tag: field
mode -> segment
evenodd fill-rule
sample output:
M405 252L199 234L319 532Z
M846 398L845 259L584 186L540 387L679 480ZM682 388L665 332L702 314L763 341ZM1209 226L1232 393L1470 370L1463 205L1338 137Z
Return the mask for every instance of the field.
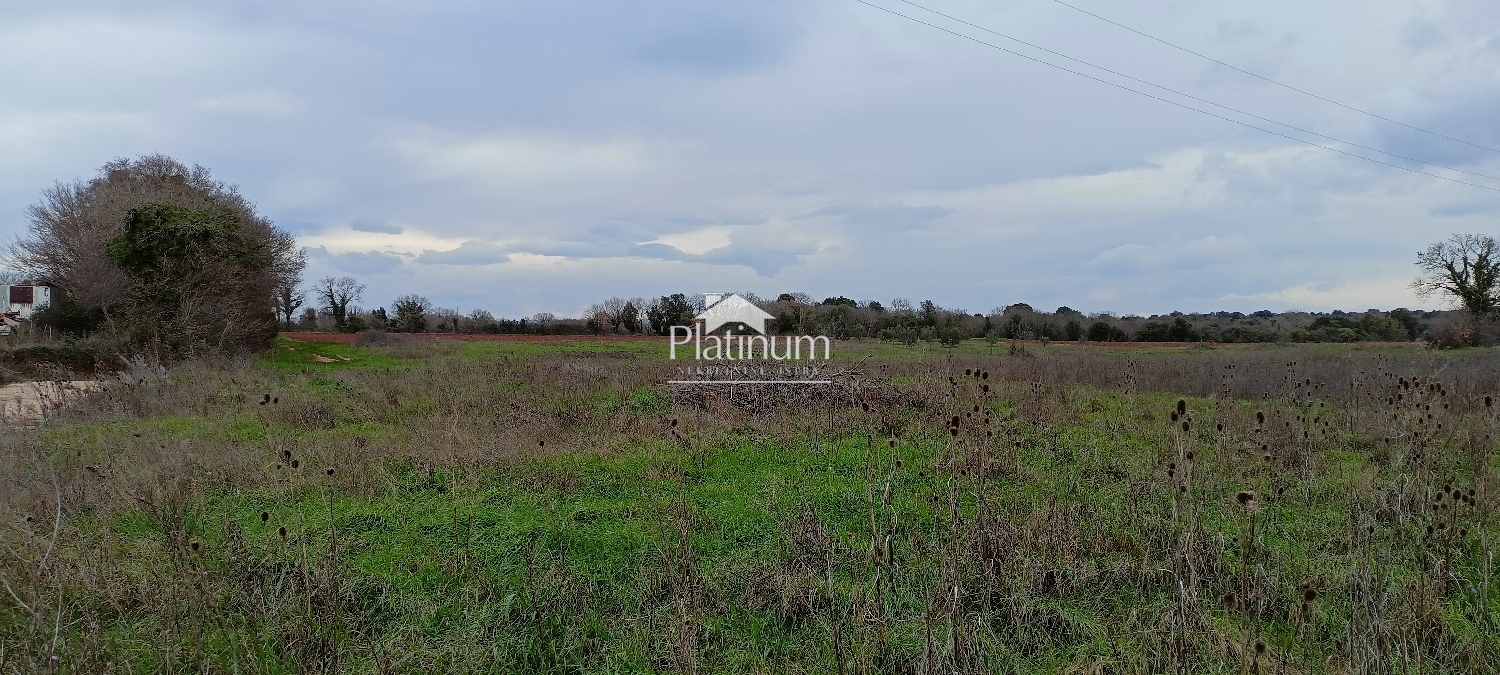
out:
M378 347L282 340L273 353L243 361L190 363L163 373L145 367L33 429L9 429L0 446L0 672L122 672L1495 673L1500 659L1500 580L1493 578L1498 354L1491 350L1432 351L1404 345L1109 348L971 341L956 348L839 341L827 388L670 390L676 372L661 341L427 341Z

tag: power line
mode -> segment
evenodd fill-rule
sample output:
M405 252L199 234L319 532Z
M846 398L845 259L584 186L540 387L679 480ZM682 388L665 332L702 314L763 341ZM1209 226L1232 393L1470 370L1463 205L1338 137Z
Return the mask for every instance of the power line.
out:
M961 33L863 0L854 0L860 3L901 18L945 32L958 37L1044 65L1143 96L1205 115L1318 148L1370 162L1426 176L1500 193L1500 189L1423 171L1376 159L1299 138L1188 105L1062 66Z
M1136 82L1235 113L1328 140L1392 157L1468 175L1499 181L1500 177L1461 169L1411 157L1352 142L1292 125L1212 101L1145 80L1086 61L1010 36L948 14L905 0L897 0L911 6L1020 44Z
M1274 85L1377 119L1430 135L1488 151L1500 153L1500 149L1474 143L1382 116L1320 95L1252 72L1133 28L1060 0L1051 0L1061 5L1160 43Z

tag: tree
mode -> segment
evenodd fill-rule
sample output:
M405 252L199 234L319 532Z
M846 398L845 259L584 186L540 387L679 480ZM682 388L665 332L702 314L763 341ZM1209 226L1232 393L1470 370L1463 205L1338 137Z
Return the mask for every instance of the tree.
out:
M600 303L595 304L586 309L583 317L593 332L599 333L612 332L636 333L642 329L641 308L644 304L644 300L638 298L629 300L617 297L613 297Z
M1104 321L1096 321L1089 328L1087 334L1088 340L1092 342L1120 342L1127 341L1128 337L1123 330Z
M322 279L314 285L313 292L322 303L322 308L327 310L332 317L336 332L349 332L348 310L349 304L361 298L366 287L351 276L338 277L340 278L328 277Z
M651 303L646 312L647 318L653 331L659 335L667 335L673 325L687 326L691 324L694 315L693 306L684 294L679 293L666 296L662 296Z
M1065 334L1068 340L1077 341L1082 339L1084 335L1084 330L1081 322L1076 319L1070 319L1065 326Z
M636 301L628 301L622 309L621 316L619 324L624 333L635 334L642 332L643 326L641 318L642 313Z
M102 326L124 341L171 355L185 355L207 351L235 352L270 347L279 323L274 299L279 286L296 286L306 262L291 235L275 227L231 186L215 181L201 165L190 168L162 154L110 161L93 180L54 184L28 212L28 230L10 249L16 267L40 283L55 286L83 311L103 316Z
M1435 243L1420 253L1416 262L1421 274L1411 283L1415 291L1424 298L1438 292L1450 295L1475 319L1494 313L1500 305L1500 252L1494 239L1486 235L1466 234L1454 234L1448 241Z
M921 310L922 323L928 326L937 326L937 319L938 309L934 302L930 300L923 300L920 306Z
M367 323L371 329L385 331L390 330L390 322L386 311L384 307L378 307L370 313Z
M395 316L394 322L396 330L400 332L415 333L426 332L426 314L432 310L432 303L424 297L413 294L408 294L397 298L392 306Z
M297 290L293 284L287 283L281 283L277 289L273 299L274 308L282 322L283 330L292 330L296 310L304 304L305 296L304 292Z

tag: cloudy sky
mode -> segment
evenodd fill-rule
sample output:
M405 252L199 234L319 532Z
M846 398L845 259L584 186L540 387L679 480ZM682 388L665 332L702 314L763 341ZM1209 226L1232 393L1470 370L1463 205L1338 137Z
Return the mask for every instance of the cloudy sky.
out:
M920 0L924 7L1193 96L1355 144L1440 164L1426 167L1215 109L1220 114L1386 161L1492 187L1483 189L1354 159L1084 79L851 0L451 2L76 2L0 3L0 236L11 239L25 227L25 210L52 181L88 178L110 158L156 152L209 167L302 241L309 255L308 279L349 273L368 284L367 307L412 291L464 312L477 307L513 317L545 310L570 316L603 297L725 290L921 300L977 311L1012 303L1119 312L1440 306L1407 291L1417 249L1454 232L1499 232L1500 182L1448 169L1500 176L1500 137L1500 7L1491 0L1228 1L1212 0L1068 1L1117 22L1333 100L1474 144L1444 140L1268 84L1100 21L1052 0ZM894 0L869 3L1137 89L1147 86L1076 64ZM1153 88L1153 94L1206 109L1208 105Z

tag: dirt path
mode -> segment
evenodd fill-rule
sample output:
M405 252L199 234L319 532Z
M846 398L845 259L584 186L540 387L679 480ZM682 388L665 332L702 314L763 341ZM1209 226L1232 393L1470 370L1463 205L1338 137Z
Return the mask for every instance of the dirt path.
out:
M103 387L101 382L89 380L63 381L24 382L0 386L0 425L11 426L31 426L37 424L40 419L54 415L72 402Z

